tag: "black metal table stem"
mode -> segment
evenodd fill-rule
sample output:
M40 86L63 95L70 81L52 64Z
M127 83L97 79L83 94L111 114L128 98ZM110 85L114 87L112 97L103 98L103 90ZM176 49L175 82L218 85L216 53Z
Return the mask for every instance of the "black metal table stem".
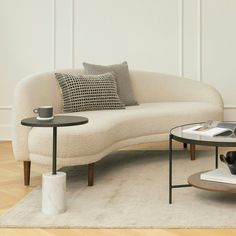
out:
M52 174L55 175L57 170L56 171L57 167L57 127L53 127L53 152L52 157L53 155L52 162Z

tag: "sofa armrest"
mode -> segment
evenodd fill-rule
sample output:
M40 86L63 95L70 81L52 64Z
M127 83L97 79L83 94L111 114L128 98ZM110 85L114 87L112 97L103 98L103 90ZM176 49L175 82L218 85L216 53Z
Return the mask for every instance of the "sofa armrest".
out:
M62 100L60 90L57 82L55 78L53 72L49 72L42 74L32 75L20 80L16 87L14 95L13 110L13 138L12 140L15 159L20 160L29 160L28 149L28 134L31 128L27 127L21 125L21 120L25 118L35 116L33 109L39 106L44 105L52 105L54 109L54 114L62 111Z
M151 72L138 71L134 71L130 73L135 96L139 103L152 102L171 102L178 101L195 102L206 102L214 104L218 106L223 109L223 100L220 94L216 89L209 85L201 82L176 76L167 75Z

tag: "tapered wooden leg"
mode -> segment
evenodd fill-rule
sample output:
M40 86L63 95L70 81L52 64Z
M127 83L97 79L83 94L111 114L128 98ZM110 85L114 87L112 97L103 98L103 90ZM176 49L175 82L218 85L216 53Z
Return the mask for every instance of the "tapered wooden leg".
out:
M93 186L94 184L94 163L90 163L89 165L88 163L88 186Z
M183 148L186 149L187 149L187 143L183 143Z
M31 165L31 161L25 161L23 162L24 170L24 184L25 186L29 186L30 184L30 173Z
M190 144L190 154L191 160L195 160L195 145L194 144Z

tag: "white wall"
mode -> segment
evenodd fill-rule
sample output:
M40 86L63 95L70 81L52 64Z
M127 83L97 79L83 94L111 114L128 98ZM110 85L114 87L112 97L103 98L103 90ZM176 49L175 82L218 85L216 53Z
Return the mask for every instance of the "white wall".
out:
M0 139L10 139L12 100L15 84L23 77L31 73L69 67L81 67L82 61L105 64L118 63L124 60L128 61L130 68L134 68L178 75L186 77L213 85L222 93L225 104L225 120L236 120L236 94L233 90L236 86L236 28L233 24L236 20L236 0L230 0L86 0L0 0L0 76Z

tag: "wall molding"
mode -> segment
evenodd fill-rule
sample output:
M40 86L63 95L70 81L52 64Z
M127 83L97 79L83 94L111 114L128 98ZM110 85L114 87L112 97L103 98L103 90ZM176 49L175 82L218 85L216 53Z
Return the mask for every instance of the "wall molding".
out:
M52 33L52 46L53 44L52 49L52 70L55 70L56 66L56 15L57 17L56 10L56 0L52 0L52 26L53 24Z
M236 109L236 105L224 105L224 109Z
M234 105L235 104L230 104L228 105L224 105L224 109L236 109L236 104ZM14 108L11 106L0 106L0 111L3 110L10 110L10 111Z
M75 31L75 2L76 1L72 0L71 18L72 26L72 34L71 41L72 39L71 47L72 55L71 53L72 57L72 68L75 68L75 35L74 37Z
M0 110L12 110L14 108L11 106L0 106Z
M231 104L229 105L224 105L224 109L236 109L236 104L234 105L235 104ZM0 110L12 110L13 108L13 106L0 106Z
M179 0L179 75L180 77L184 77L184 0Z
M79 34L77 29L79 28L79 0L73 0L73 4L72 4L74 9L73 10L73 26L72 30L73 34L72 36L73 44L73 68L77 67L79 63L78 64L79 53L78 51L79 47Z
M202 79L202 0L198 0L197 5L197 37L198 37L197 42L198 42L197 49L197 80L201 82L203 82Z

